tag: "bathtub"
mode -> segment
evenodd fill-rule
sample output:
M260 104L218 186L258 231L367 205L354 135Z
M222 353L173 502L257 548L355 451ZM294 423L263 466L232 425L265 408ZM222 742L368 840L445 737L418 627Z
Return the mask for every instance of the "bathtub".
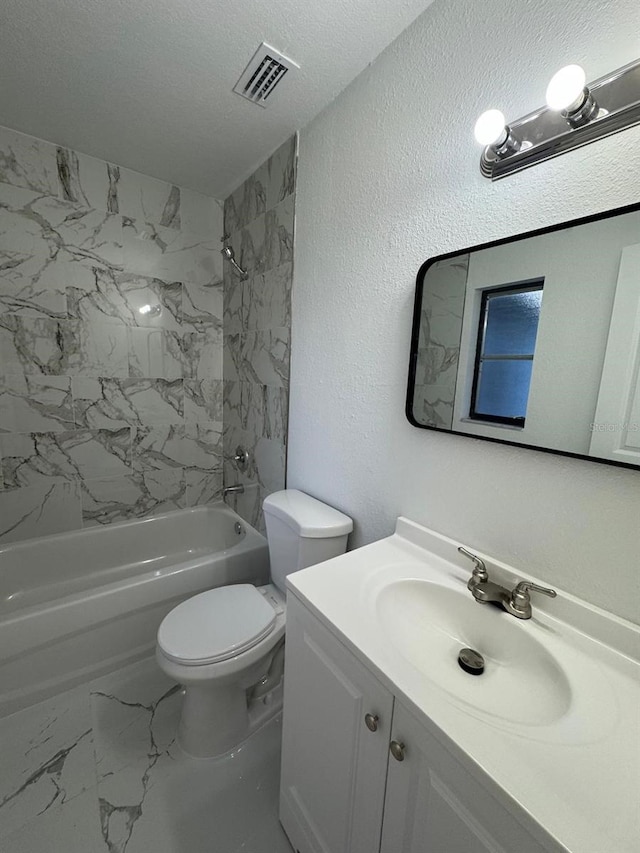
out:
M129 522L39 538L0 547L0 717L152 653L160 620L180 601L203 590L231 583L267 583L269 567L267 541L222 502Z

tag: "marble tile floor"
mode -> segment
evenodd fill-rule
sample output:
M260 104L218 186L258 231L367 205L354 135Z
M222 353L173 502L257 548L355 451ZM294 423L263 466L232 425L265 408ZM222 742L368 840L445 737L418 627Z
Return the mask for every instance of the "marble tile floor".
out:
M220 759L198 760L184 755L174 740L183 695L149 659L79 687L0 720L0 853L229 853L292 853L277 817L281 716L274 718L234 752Z

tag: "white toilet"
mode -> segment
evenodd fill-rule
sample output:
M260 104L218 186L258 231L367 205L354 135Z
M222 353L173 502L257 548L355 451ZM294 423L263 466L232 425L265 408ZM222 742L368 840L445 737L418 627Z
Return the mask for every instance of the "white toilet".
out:
M344 553L353 522L348 516L297 490L285 490L270 495L263 503L271 567L271 583L261 587L244 584L215 588L188 599L172 610L161 623L157 637L156 658L161 669L186 688L178 735L180 746L194 757L211 757L225 753L244 739L278 707L268 701L277 691L282 678L286 607L285 579L288 574Z

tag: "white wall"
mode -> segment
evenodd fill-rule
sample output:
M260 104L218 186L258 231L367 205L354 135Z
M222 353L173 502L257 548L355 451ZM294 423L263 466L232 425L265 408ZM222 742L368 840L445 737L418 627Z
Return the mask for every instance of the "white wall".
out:
M636 0L606 3L595 0L519 0L515 3L438 0L301 135L297 202L288 486L305 490L351 514L356 523L354 546L388 535L401 513L557 585L637 622L640 609L640 472L415 429L405 420L404 407L415 273L427 257L640 200L640 128L632 129L493 184L480 176L473 127L477 114L493 105L511 118L524 114L543 102L546 83L555 69L569 62L583 63L591 80L637 57L640 8Z

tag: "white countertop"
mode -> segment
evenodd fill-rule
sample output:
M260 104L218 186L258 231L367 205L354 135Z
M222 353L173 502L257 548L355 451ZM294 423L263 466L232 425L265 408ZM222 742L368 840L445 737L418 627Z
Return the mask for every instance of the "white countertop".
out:
M571 853L638 853L640 845L640 628L558 590L558 598L551 600L532 594L533 619L514 621L542 642L561 664L570 682L571 704L562 717L544 725L530 725L497 718L467 704L419 671L394 647L377 617L376 602L379 591L391 580L405 578L423 579L461 591L470 577L471 564L457 552L458 543L401 518L393 536L288 576L288 589L317 614L396 696L437 728L474 774L486 775L519 806L527 823L531 817L556 844ZM510 588L522 575L483 554L491 579Z

